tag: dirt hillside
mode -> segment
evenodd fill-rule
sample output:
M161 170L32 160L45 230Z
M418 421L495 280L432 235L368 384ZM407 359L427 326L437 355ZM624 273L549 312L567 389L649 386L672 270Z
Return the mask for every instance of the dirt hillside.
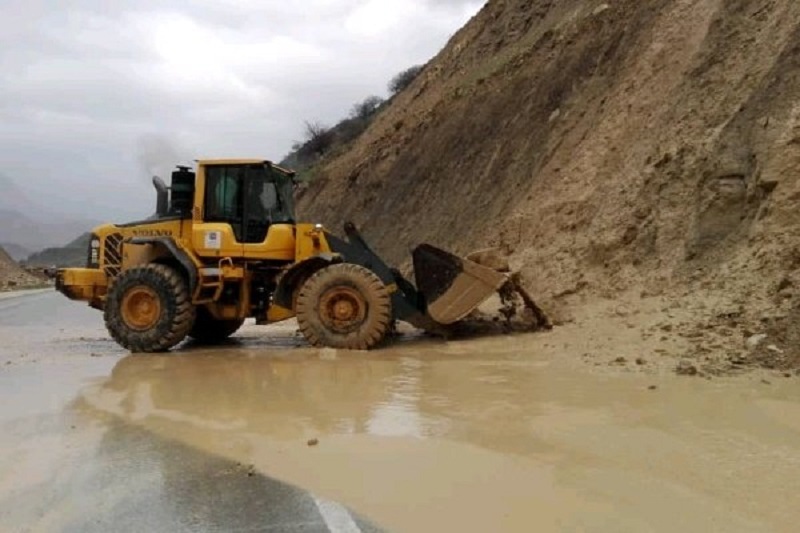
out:
M44 280L27 273L16 263L2 247L0 247L0 291L9 290L34 286L42 284Z
M335 228L352 218L380 251L396 264L405 264L409 247L424 240L463 253L488 244L504 248L543 304L567 319L596 298L669 296L698 311L691 321L677 325L684 335L694 336L700 354L711 352L732 362L746 356L781 368L797 364L800 276L800 180L800 2L789 0L490 0L347 152L326 161L300 200L301 214ZM770 351L761 353L758 340L744 341L761 333L768 335Z

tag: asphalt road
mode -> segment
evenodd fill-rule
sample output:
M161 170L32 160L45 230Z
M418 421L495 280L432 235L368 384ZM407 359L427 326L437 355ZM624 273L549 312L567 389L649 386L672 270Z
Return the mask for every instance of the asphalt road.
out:
M340 505L268 477L249 465L216 456L159 435L116 417L88 414L77 399L79 390L107 376L125 353L107 339L98 313L50 292L0 298L0 523L0 531L148 532L205 531L370 532L377 528Z

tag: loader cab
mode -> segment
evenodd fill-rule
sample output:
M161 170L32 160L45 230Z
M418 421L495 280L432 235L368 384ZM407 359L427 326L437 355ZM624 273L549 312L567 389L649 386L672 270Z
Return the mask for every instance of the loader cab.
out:
M194 198L193 227L193 245L198 255L208 257L240 257L255 259L292 261L294 257L295 246L294 231L293 174L266 161L207 161L199 163Z

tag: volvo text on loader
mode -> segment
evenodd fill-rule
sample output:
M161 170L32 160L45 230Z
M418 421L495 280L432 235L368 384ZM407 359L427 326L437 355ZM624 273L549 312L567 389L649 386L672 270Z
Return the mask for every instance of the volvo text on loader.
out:
M202 343L216 343L233 334L247 318L255 318L258 324L270 324L295 317L304 336L312 345L351 349L368 349L380 344L397 319L434 333L466 316L489 296L512 282L509 275L455 256L430 245L421 245L413 251L416 285L407 280L372 251L351 223L345 227L346 240L329 233L320 224L297 223L293 205L294 173L264 160L200 160L195 170L180 166L173 172L170 188L159 178L152 178L157 192L157 213L145 221L97 227L91 236L86 268L61 269L56 274L56 288L71 299L87 301L91 307L103 311L108 332L120 345L134 352L166 351L188 337Z

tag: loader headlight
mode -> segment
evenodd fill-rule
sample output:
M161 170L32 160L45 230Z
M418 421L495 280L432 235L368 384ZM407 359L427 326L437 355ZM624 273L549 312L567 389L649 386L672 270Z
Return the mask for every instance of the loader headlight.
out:
M100 247L101 245L100 240L96 235L92 235L90 239L87 266L89 268L99 268L99 261Z

